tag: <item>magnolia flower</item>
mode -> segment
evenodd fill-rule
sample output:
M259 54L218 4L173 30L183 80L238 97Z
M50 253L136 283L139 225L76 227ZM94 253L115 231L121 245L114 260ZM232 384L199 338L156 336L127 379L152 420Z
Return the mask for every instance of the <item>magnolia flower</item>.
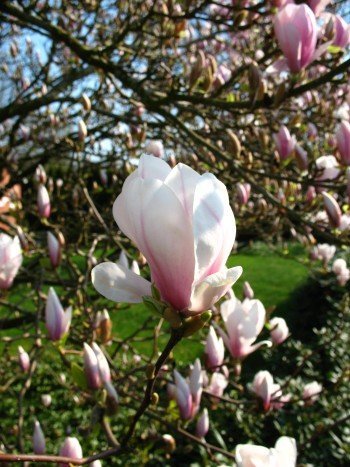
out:
M65 457L70 457L74 459L81 459L83 456L82 449L80 444L77 438L73 437L67 437L64 442L59 452L59 455ZM60 462L59 467L68 467L68 463L61 463Z
M245 184L239 183L237 185L237 197L239 204L243 205L247 204L248 201L250 196L251 185L248 183L243 183Z
M347 47L349 45L350 41L350 25L339 15L332 15L333 20L334 24L334 32L333 45L343 48Z
M342 213L338 203L333 196L326 192L322 192L323 197L324 205L330 224L334 227L339 227L339 226L341 222Z
M273 343L277 345L280 344L286 340L289 335L289 330L285 320L279 317L275 317L271 319L269 323L271 328L270 332L271 338Z
M264 326L266 313L263 304L258 300L252 300L246 299L242 302L235 298L222 302L220 310L226 328L227 334L218 327L218 330L223 339L226 346L233 358L241 359L253 352L262 345L271 345L271 341L263 341L254 345L253 344Z
M319 157L315 162L318 173L317 176L317 180L321 181L326 180L332 180L338 177L340 171L338 163L335 157L331 155L327 155Z
M23 258L19 239L17 236L13 238L6 234L0 232L0 289L7 289L11 287L15 277L22 263Z
M204 438L206 435L209 429L209 419L208 410L205 408L199 418L196 425L196 429L195 433L198 438Z
M201 365L199 359L196 359L192 369L188 380L182 377L178 371L174 370L175 387L172 388L175 399L179 408L181 418L184 420L190 420L196 415L199 409L201 399L203 383L203 378L201 370Z
M336 133L337 147L341 157L341 161L346 165L350 165L350 122L343 120L340 125Z
M81 118L78 123L78 138L80 141L84 141L84 140L87 136L88 133L86 124L85 123Z
M46 450L46 444L44 434L41 428L39 421L35 421L34 427L33 438L33 450L35 454L44 454Z
M222 365L224 360L224 345L223 341L221 337L218 338L213 327L210 325L209 331L206 342L205 349L205 357L206 367L209 369L216 369Z
M322 390L322 385L317 382L318 381L314 381L305 385L303 390L302 397L306 405L312 405L318 398Z
M296 463L297 455L296 443L294 438L282 436L277 441L274 448L269 449L263 446L246 444L247 445L240 445L236 446L235 459L238 467L295 467Z
M29 371L30 367L30 358L28 353L24 350L22 346L18 346L18 361L20 366L24 373L26 373Z
M206 388L206 392L210 393L213 396L222 397L223 393L226 388L228 384L228 380L226 376L222 373L216 372L212 374L209 385Z
M45 322L48 333L51 340L56 341L60 340L68 331L70 326L72 315L72 306L68 307L65 312L60 301L54 289L51 287L49 290L48 296L45 309Z
M45 407L49 407L51 405L52 401L52 396L49 394L43 394L41 397L41 401L44 406Z
M334 261L332 268L332 271L336 274L339 285L343 286L349 281L350 277L350 270L347 266L347 264L345 260L341 258L339 258Z
M36 168L34 178L36 182L41 184L45 184L47 180L47 176L44 168L40 163Z
M313 61L317 42L317 27L315 15L309 7L304 4L298 5L292 4L288 4L276 14L274 25L275 34L280 48L285 56L288 66L293 73L296 73L307 66Z
M149 142L145 149L145 152L159 158L163 158L164 156L164 149L162 141L158 140L153 140Z
M37 197L37 206L39 215L44 218L48 218L50 215L51 211L51 207L49 194L46 188L43 184L40 184L38 188Z
M249 283L250 282L245 281L243 285L243 292L244 298L251 300L254 298L254 292L252 288Z
M279 384L274 383L272 375L267 371L259 371L255 376L252 384L251 389L256 395L262 399L263 403L264 410L267 411L274 408L278 409L282 407L290 398L289 394L284 396L282 394L281 388Z
M315 251L316 258L322 260L325 265L332 259L335 254L337 248L333 245L325 244L318 244L314 249L314 253Z
M61 243L60 242L51 232L47 232L47 240L49 252L50 261L51 263L54 268L58 267L61 261L62 251Z
M185 164L178 164L172 170L163 160L145 154L140 160L138 168L125 181L122 192L115 201L113 209L114 216L121 230L134 242L146 259L150 267L152 280L159 291L163 300L185 315L194 315L209 309L227 292L242 273L242 267L227 269L225 265L235 240L235 219L230 206L226 188L216 177L208 173L201 176ZM114 301L123 301L133 303L142 302L142 296L151 295L151 283L122 266L111 263L102 263L92 270L92 280L95 287L102 295Z
M288 129L285 125L282 125L277 133L273 135L278 152L281 159L284 160L288 158L295 149L296 143L295 137L291 135Z

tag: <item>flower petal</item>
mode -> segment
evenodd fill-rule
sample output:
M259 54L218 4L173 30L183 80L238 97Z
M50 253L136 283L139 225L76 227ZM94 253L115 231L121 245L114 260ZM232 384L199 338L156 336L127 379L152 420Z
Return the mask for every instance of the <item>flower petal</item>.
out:
M105 262L100 264L93 268L91 275L92 275L92 283L98 292L105 297L113 301L118 302L137 303L142 302L142 296L147 295L151 295L151 283L142 277L127 269L117 264L109 262Z

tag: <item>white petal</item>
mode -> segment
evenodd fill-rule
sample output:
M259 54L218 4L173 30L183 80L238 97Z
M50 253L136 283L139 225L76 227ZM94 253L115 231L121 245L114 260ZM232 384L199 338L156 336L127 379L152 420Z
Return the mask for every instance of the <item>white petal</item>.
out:
M196 187L197 183L201 180L201 176L191 168L188 166L180 163L174 167L164 182L168 187L172 189L175 195L176 195L183 206L185 211L189 217L192 217L193 209L193 200Z
M123 268L117 264L109 262L105 262L94 267L91 274L92 278L92 283L98 292L105 297L113 301L117 302L138 303L142 301L142 296L147 295L151 295L151 284L147 280L127 269Z

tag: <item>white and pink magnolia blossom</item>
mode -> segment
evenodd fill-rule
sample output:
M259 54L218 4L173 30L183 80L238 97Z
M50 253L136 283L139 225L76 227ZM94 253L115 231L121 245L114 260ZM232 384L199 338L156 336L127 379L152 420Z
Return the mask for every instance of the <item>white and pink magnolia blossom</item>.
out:
M307 0L306 2L312 10L317 18L322 12L323 14L323 12L327 6L331 1L332 0Z
M24 349L22 346L18 346L18 361L21 368L24 373L26 373L29 371L30 367L30 359L29 355Z
M337 258L334 262L332 266L332 270L336 275L339 285L343 286L349 281L350 277L350 270L347 266L347 264L345 260L341 258Z
M270 320L269 325L270 323L270 334L272 342L276 345L278 345L282 343L288 338L289 334L289 329L284 319L279 317L275 317Z
M87 136L88 132L87 127L84 121L85 120L80 119L78 123L78 137L79 141L84 141Z
M336 134L337 146L339 153L341 157L341 162L345 165L350 165L350 122L343 120L340 125L338 129Z
M37 206L39 215L44 218L48 218L50 215L51 211L51 207L49 194L46 188L43 184L40 184L38 188L37 197Z
M69 457L75 459L81 459L83 456L82 448L77 438L73 437L67 437L64 442L59 452L59 455L65 457ZM68 464L64 463L60 463L58 467L68 467Z
M47 232L47 241L49 253L50 261L53 268L57 268L59 265L61 261L62 255L62 247L60 242L55 236L55 235L50 232Z
M209 385L206 388L206 392L210 393L213 396L222 397L223 393L226 388L228 384L228 380L226 375L222 373L216 372L212 374Z
M240 205L244 205L247 204L250 196L251 189L251 185L248 183L238 183L236 192L237 194L237 199Z
M254 298L254 292L249 282L245 281L243 285L243 294L244 298L251 300Z
M341 48L344 48L348 46L350 42L350 25L339 15L332 15L333 22L334 26L334 35L333 42L332 40L333 45L337 46Z
M262 303L258 300L252 300L246 299L242 302L235 298L222 302L220 310L226 329L225 333L221 328L217 328L224 341L225 345L234 359L242 359L263 345L271 345L271 341L264 341L254 344L258 336L262 330L265 322L266 312Z
M235 459L238 467L296 467L297 451L295 439L290 437L282 436L277 440L274 448L269 449L263 446L247 444L243 445L244 444L237 445L235 453Z
M338 203L333 196L328 193L324 191L322 194L324 203L325 210L327 214L330 224L334 227L339 227L339 226L341 222L342 213L340 207Z
M251 385L251 389L258 397L262 399L263 405L264 410L267 411L271 409L280 409L290 399L290 395L283 395L281 389L280 385L273 382L273 376L267 371L259 371L255 376Z
M296 144L295 137L291 135L288 129L285 125L282 125L277 133L273 135L277 150L281 159L281 160L285 160L291 155L295 148Z
M311 382L305 385L303 390L302 397L306 405L311 405L317 400L319 396L322 391L322 385L316 381Z
M40 455L44 454L46 450L46 446L45 437L41 427L40 422L36 420L34 425L33 438L33 450L35 454L39 454Z
M163 158L164 156L164 147L162 141L158 140L151 140L147 145L145 149L146 154L150 154L158 158Z
M336 251L336 247L334 245L324 244L318 244L318 245L314 247L314 252L315 258L323 261L324 265L327 265L329 262L334 256Z
M207 369L217 369L223 364L224 358L224 345L223 341L221 337L218 338L213 327L210 325L209 331L206 342L205 349L205 361Z
M16 236L13 238L6 234L0 232L0 290L3 289L3 290L7 289L11 287L21 265L23 260L21 248L19 238Z
M89 388L93 389L97 389L101 387L102 383L99 369L99 365L97 357L93 349L86 343L84 343L84 369L87 382Z
M292 4L287 4L284 8L280 10L276 15L274 23L274 29L278 44L284 55L290 70L295 74L307 66L313 61L315 53L317 40L317 27L315 15L311 9L305 4L298 5Z
M45 309L45 322L49 337L51 340L56 341L60 340L63 336L67 334L70 326L72 315L72 308L71 306L64 310L60 301L54 289L51 287L49 290L48 296Z
M338 177L340 173L340 169L337 160L334 156L330 155L326 155L320 157L315 161L318 174L317 175L317 180L321 181L328 180L332 180Z
M200 175L188 166L179 163L172 169L161 159L146 155L140 159L138 168L126 179L122 192L115 201L113 209L114 217L120 228L136 245L145 257L150 267L152 281L160 292L161 298L186 316L197 314L209 309L227 292L242 273L242 267L227 269L225 264L234 244L236 230L234 217L225 186L211 174ZM92 270L92 280L95 287L102 295L114 301L121 301L133 303L141 302L144 295L151 295L151 283L124 267L113 263L102 263Z
M209 429L209 416L207 408L205 408L197 421L195 433L198 438L204 438L206 435Z
M203 384L203 377L201 369L201 365L199 359L196 359L188 379L183 378L177 370L174 370L174 375L175 387L172 388L174 397L179 408L181 418L184 420L190 420L196 415L199 409L201 399Z
M41 184L45 184L47 180L47 176L44 168L40 163L36 168L34 178L36 182Z

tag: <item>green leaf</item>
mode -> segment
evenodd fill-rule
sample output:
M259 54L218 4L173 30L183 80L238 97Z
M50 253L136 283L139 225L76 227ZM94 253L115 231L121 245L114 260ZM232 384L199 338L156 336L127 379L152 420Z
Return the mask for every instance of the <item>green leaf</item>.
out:
M71 366L71 375L73 380L80 388L85 389L88 387L86 377L83 368L78 365L78 364L74 362Z

